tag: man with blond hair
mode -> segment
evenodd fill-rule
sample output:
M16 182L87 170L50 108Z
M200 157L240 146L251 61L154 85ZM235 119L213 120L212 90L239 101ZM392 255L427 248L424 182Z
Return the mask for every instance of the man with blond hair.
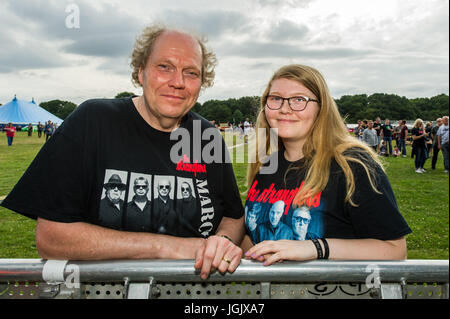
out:
M195 259L195 268L200 270L201 278L207 278L213 268L223 272L233 272L240 263L242 250L239 246L244 234L244 212L231 163L225 161L226 147L222 140L222 162L203 162L202 157L195 160L205 169L200 172L191 172L179 170L171 151L179 141L173 138L173 132L189 132L188 141L182 149L184 158L192 161L209 141L194 139L195 128L199 128L200 135L212 126L209 122L191 111L198 98L200 90L212 86L214 77L215 55L207 49L201 39L185 32L158 26L153 26L145 29L137 40L131 57L132 81L143 89L143 95L118 99L98 99L85 101L69 116L42 149L21 179L2 204L7 208L36 219L36 246L41 256L46 259L150 259L157 258L180 259ZM126 210L121 210L120 224L117 230L99 222L99 204L106 175L111 170L120 174L129 189L130 177L139 174L155 177L166 176L175 182L178 176L191 180L199 195L197 209L192 220L162 233L129 231L126 221ZM201 142L200 149L189 150L189 146L196 143ZM35 180L45 181L37 188L33 185ZM150 228L158 230L164 225L152 224Z

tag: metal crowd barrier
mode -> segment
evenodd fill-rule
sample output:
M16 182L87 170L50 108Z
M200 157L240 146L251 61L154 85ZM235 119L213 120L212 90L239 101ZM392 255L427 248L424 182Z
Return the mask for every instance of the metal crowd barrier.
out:
M265 267L259 262L244 260L233 274L221 274L215 271L206 281L200 278L199 272L194 270L194 260L129 260L107 261L62 261L34 259L0 259L0 299L34 298L77 299L317 299L321 298L336 299L358 298L367 299L449 299L449 260L365 261L339 261L319 260L303 262L285 262Z

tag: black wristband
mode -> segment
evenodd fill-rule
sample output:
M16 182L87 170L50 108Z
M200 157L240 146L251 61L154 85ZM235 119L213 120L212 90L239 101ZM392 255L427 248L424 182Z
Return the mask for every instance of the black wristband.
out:
M317 239L312 239L312 241L314 244L316 248L317 252L317 259L323 259L323 253L322 248L320 244Z
M325 250L323 259L328 259L329 257L329 246L325 238L321 238L322 241L324 245Z

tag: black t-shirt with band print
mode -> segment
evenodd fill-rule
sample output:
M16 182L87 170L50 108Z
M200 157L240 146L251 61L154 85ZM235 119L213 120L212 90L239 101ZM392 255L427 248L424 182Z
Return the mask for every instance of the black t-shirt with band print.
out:
M207 237L215 234L222 217L241 218L244 212L231 163L226 161L228 153L219 131L206 120L191 111L182 120L180 127L174 133L179 136L172 141L169 133L156 130L147 124L137 111L131 98L90 100L83 103L65 120L52 137L43 147L15 187L1 205L31 218L39 217L58 222L86 222L120 230L151 232L186 237ZM200 150L214 142L218 148L210 147L214 161L204 160ZM172 161L174 152L180 160ZM182 138L188 138L188 143L181 143Z
M298 206L294 206L292 202L296 194L303 185L306 170L290 170L285 177L285 173L291 165L301 165L304 161L290 162L285 159L282 151L272 154L272 156L278 156L278 170L273 174L257 174L249 190L245 205L246 225L247 232L255 244L265 240L277 240L281 239L298 240L305 240L315 238L330 238L355 239L370 238L384 240L393 240L409 234L411 230L399 211L396 200L387 177L380 167L376 164L376 185L381 194L376 193L372 188L365 170L359 164L349 163L355 178L355 192L352 201L359 206L355 207L344 201L346 193L345 175L335 161L332 162L328 184L319 194L307 199ZM370 161L369 157L364 159Z

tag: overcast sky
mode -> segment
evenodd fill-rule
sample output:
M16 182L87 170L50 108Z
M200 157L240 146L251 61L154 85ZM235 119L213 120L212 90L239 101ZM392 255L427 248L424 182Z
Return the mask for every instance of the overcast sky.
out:
M216 69L215 85L202 93L199 100L238 98L244 96L261 95L268 80L275 70L284 64L299 63L315 67L324 74L334 98L355 94L390 93L408 97L430 97L442 93L449 94L449 0L236 0L163 0L96 1L80 0L1 0L0 8L0 103L5 104L16 94L19 99L28 100L35 99L37 103L54 99L68 100L78 104L87 99L102 97L114 97L118 92L131 91L141 95L141 89L132 86L129 59L135 39L146 25L159 22L195 31L209 39L207 46L216 53L219 63ZM79 9L79 29L76 25L76 9Z

